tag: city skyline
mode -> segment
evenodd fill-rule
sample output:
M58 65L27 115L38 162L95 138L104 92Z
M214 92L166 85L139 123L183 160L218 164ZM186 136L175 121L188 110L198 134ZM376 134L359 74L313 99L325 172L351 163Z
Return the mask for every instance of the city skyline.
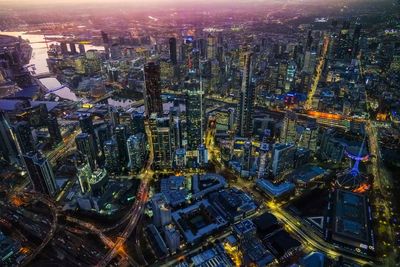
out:
M395 195L400 188L400 94L400 2L392 0L317 1L313 0L264 1L244 0L231 2L224 0L198 2L178 0L122 1L5 1L0 2L0 67L0 266L120 266L201 267L206 266L247 267L303 266L308 267L394 267L400 264L400 199Z

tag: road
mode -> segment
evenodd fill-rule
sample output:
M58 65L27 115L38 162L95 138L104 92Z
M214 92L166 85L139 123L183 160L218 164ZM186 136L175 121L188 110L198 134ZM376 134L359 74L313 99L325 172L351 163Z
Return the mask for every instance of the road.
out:
M369 144L370 154L372 154L371 161L370 171L374 177L373 182L373 189L375 192L374 201L375 211L377 215L381 211L382 218L379 222L377 234L380 238L381 243L384 239L390 247L388 255L384 254L387 256L384 260L388 266L393 266L396 262L396 255L397 249L389 245L395 243L394 232L389 219L392 217L391 212L391 197L389 193L391 186L391 179L387 173L385 167L381 161L381 155L378 138L378 130L375 121L369 120L366 125L365 129L369 139Z
M337 247L329 243L316 234L313 229L312 229L299 219L296 218L284 210L283 207L272 202L267 202L265 205L273 215L277 217L289 231L295 234L302 242L305 247L310 249L310 250L323 252L333 258L338 258L339 256L343 256L343 258L347 259L359 264L364 265L368 263L373 259L367 256L363 257L355 252ZM237 176L235 181L229 181L231 185L251 193L254 196L259 196L255 199L263 201L265 198L262 196L254 189L252 181L241 178L234 173L231 174ZM218 163L217 159L213 158L220 153L214 145L213 135L213 131L208 131L206 135L206 143L211 155L210 160ZM223 169L223 163L221 167Z
M324 39L324 43L321 57L320 58L315 70L316 74L316 76L315 76L309 92L305 106L305 109L310 110L308 109L312 109L313 105L313 98L317 90L319 81L321 77L322 72L325 62L325 58L328 50L329 42L329 38L327 35Z
M145 127L146 132L150 149L149 157L145 167L142 172L139 176L142 180L136 200L133 205L130 211L130 217L127 225L115 243L115 245L109 251L105 257L96 265L99 267L103 267L107 266L120 250L123 249L123 246L127 239L132 233L144 211L145 205L148 199L149 187L149 182L152 178L154 173L151 169L153 162L154 158L154 154L151 133L148 122L146 122Z
M46 237L39 246L35 249L33 253L26 257L21 264L21 266L28 266L31 261L36 258L36 257L47 245L52 239L53 238L57 228L58 222L58 212L57 208L52 200L51 201L48 197L36 192L24 192L21 194L31 199L34 199L42 202L46 204L49 208L52 214L53 220L51 227Z
M351 261L361 265L372 264L371 260L374 259L368 256L361 256L354 251L348 250L343 248L337 247L326 241L319 236L311 229L301 221L288 213L280 206L271 201L266 203L266 205L269 209L269 211L281 221L282 221L288 231L296 234L306 247L314 251L320 251L324 253L332 258L337 258L340 256Z

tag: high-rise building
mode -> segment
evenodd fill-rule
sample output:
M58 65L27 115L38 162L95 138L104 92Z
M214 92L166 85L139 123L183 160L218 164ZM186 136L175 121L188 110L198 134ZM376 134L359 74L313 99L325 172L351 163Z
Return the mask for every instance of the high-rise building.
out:
M30 126L28 122L26 121L21 121L17 123L13 126L13 127L15 135L17 138L20 149L22 154L25 154L32 151L35 151L35 146Z
M80 127L82 132L85 133L93 134L94 132L94 130L92 118L90 115L86 114L80 116L79 121Z
M244 144L243 148L243 152L241 162L241 170L244 171L250 171L251 167L252 159L251 161L252 155L252 145L251 141L246 141Z
M299 136L298 146L306 148L314 152L316 152L317 148L318 128L317 123L315 119L311 120L311 119L307 121L305 126L301 126L300 133L300 138Z
M296 152L296 148L294 144L275 144L273 149L272 160L272 172L274 176L278 176L280 174L284 171L287 171L292 169L294 165L295 156Z
M217 52L217 38L214 36L210 34L209 34L207 38L207 59L211 59L212 60L216 58Z
M244 63L242 77L242 83L241 87L240 96L238 123L238 132L240 136L246 137L251 135L252 125L252 118L254 103L254 89L255 91L254 85L252 82L252 52L245 52L243 55L243 61Z
M145 133L145 128L144 117L144 113L134 112L131 115L131 130L132 134L143 133Z
M157 168L170 168L172 165L173 154L171 142L169 119L168 117L157 117L157 113L153 113L150 118L149 125L150 123L150 128L152 135L152 139L154 154L154 163Z
M146 115L149 116L153 113L157 113L158 115L162 115L163 109L161 97L160 76L160 66L154 62L150 62L145 65L144 69L145 91L144 95Z
M269 144L269 140L271 137L271 132L269 129L265 129L264 132L264 134L262 138L260 146L259 159L259 165L258 178L262 178L264 177L267 163L267 155L270 149Z
M198 149L198 153L197 162L199 165L200 166L205 166L208 162L208 151L205 145L203 144L201 144Z
M68 55L68 50L67 43L65 42L60 42L60 47L62 55Z
M16 140L17 139L13 138L13 134L11 129L10 124L6 115L4 112L0 111L0 137L1 135L0 142L0 153L3 158L10 163L16 163L18 160L18 155L19 153L16 144Z
M131 170L132 171L137 172L141 170L144 164L146 151L146 141L145 134L143 133L138 133L134 135L131 135L127 140L127 145L129 160L128 166Z
M81 133L76 136L75 140L77 148L77 149L80 153L80 158L88 162L93 171L96 167L96 165L97 151L94 144L94 136L90 134L86 133Z
M90 183L89 181L92 176L92 168L89 166L91 165L87 163L83 165L81 166L83 167L78 168L78 174L77 172L78 179L82 193L86 193L90 191Z
M296 127L298 119L297 114L291 111L287 111L284 118L283 125L281 132L281 137L280 139L282 143L296 143L297 136Z
M121 48L119 44L117 43L115 43L111 45L110 50L111 59L113 60L117 60L121 58L122 56Z
M119 173L120 169L119 162L119 158L117 142L115 140L112 139L108 140L104 143L105 168L110 172Z
M38 152L30 152L27 154L23 155L24 163L35 191L51 196L54 196L57 190L54 174L50 164L46 158Z
M77 53L75 43L71 42L70 44L69 42L70 50L71 54L75 55Z
M121 168L126 166L128 162L128 158L127 143L127 130L125 125L118 125L114 130L115 138L117 143L119 159L119 163Z
M203 93L201 89L199 81L192 79L185 82L185 89L187 90L186 103L186 110L187 132L187 148L192 151L197 149L202 142L203 137L204 119L204 115L203 98Z
M165 226L164 227L164 234L165 240L169 250L172 254L176 252L180 245L180 234L174 226L175 225L169 224Z
M97 126L95 130L95 134L97 141L98 145L99 143L99 148L101 152L102 158L104 155L104 146L105 142L111 138L111 131L110 126L108 123L104 123L99 126Z
M53 115L49 115L48 118L48 131L53 144L57 144L61 142L62 142L62 137L57 119L57 117Z
M153 222L157 227L164 226L171 223L171 210L167 203L167 201L163 193L159 193L155 195L151 199L150 203L153 213Z
M175 65L177 64L177 51L176 38L173 37L169 39L169 53L171 62Z
M175 106L170 108L169 116L170 120L171 141L172 151L176 151L178 149L182 148L183 135L182 128L183 128L182 123L180 117L180 108Z
M79 49L79 54L84 55L86 54L84 53L86 53L84 44L80 44L78 45Z

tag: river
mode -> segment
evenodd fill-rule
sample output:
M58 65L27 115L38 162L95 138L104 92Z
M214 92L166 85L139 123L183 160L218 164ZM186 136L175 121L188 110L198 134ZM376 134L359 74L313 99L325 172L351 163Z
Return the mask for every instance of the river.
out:
M0 30L0 34L5 35L14 36L16 37L21 36L25 40L29 40L31 46L33 50L31 59L29 64L34 64L36 69L36 73L47 73L49 70L47 64L47 57L48 59L47 51L48 49L45 42L44 35L38 34L27 34L23 32L1 32ZM76 101L80 99L75 94L69 87L65 87L61 89L54 92L54 94L62 98L69 100ZM45 87L50 90L57 88L61 86L60 82L55 78L44 78L40 80ZM127 107L131 105L133 101L126 99L111 99L111 97L108 101L109 104L113 106ZM103 46L94 46L89 44L85 44L85 50L94 49L100 50L104 50ZM62 38L64 36L55 35L51 36L46 37L58 37ZM54 44L57 42L48 42L47 45Z

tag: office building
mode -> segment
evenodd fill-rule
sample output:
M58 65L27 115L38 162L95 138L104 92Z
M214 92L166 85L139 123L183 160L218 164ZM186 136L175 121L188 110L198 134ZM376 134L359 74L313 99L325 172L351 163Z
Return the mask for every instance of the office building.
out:
M192 79L185 82L185 89L187 90L186 103L186 109L187 131L187 149L192 151L197 149L202 142L203 136L203 122L204 116L203 98L202 100L203 94L201 90L199 81Z
M208 164L208 151L205 145L203 144L201 144L198 148L198 153L197 162L200 167L202 167Z
M53 115L49 115L48 118L48 131L53 144L56 145L63 141L59 125L57 119L57 117Z
M144 114L139 112L133 112L131 115L131 130L132 134L143 133L145 133L145 127L144 118Z
M93 134L94 132L94 130L92 118L89 114L84 114L80 116L79 120L79 124L82 132L85 133Z
M177 51L176 38L173 37L169 39L169 53L170 59L172 63L172 64L176 65L177 63Z
M0 136L1 134L0 143L0 152L3 158L10 163L16 163L18 159L18 152L15 140L15 138L13 138L13 134L11 129L10 124L6 115L4 112L0 111Z
M171 142L171 135L169 121L169 117L157 117L157 114L153 113L150 118L149 125L150 123L150 128L152 135L152 139L154 154L154 163L156 168L169 168L172 166L173 154Z
M35 151L35 146L30 126L28 122L26 121L20 121L13 125L13 130L17 139L22 155L32 151Z
M281 142L286 144L291 143L295 144L297 140L297 136L296 127L298 119L297 114L291 111L287 111L284 118L283 125L281 132L281 139L280 137Z
M158 193L151 198L150 203L151 208L153 212L153 222L157 227L164 226L171 223L171 210L167 203L167 201L163 193Z
M24 164L29 176L35 191L51 196L54 196L57 190L55 179L52 168L50 164L46 158L38 152L30 152L27 154L23 155Z
M89 163L87 163L78 168L77 175L81 190L81 191L83 194L89 192L90 190L90 181L92 174L92 169Z
M173 224L169 224L165 226L164 227L164 235L166 244L171 254L175 253L179 248L180 244L180 234L177 230Z
M214 36L210 34L209 34L207 38L207 59L212 60L216 58L217 52L217 38Z
M143 168L145 160L146 150L146 139L144 133L138 133L134 135L131 135L127 140L127 146L129 162L128 166L132 172L138 172Z
M93 171L96 167L97 152L94 143L94 138L91 134L85 133L81 133L76 136L75 140L77 148L77 149L80 153L79 158L80 156L81 160L86 161L91 167Z
M252 145L251 141L246 141L244 144L243 148L243 152L241 162L241 170L244 171L249 172L252 166Z
M117 143L119 159L119 163L121 167L125 167L129 160L127 148L127 130L125 125L119 125L114 128L115 139Z
M273 148L272 159L272 172L274 176L278 176L285 171L289 171L289 170L293 169L296 151L296 147L292 144L275 144Z
M106 169L110 172L119 173L121 169L121 167L119 164L119 155L117 143L115 140L111 139L106 141L105 140L104 146L105 166Z
M76 47L75 43L71 42L70 44L69 42L70 49L70 53L73 55L77 54Z
M158 115L162 115L163 111L162 101L161 97L160 76L160 65L154 62L148 62L144 67L144 77L145 83L144 98L146 115L149 116L153 113L157 113Z
M243 59L244 63L242 75L242 81L240 93L240 99L238 111L239 111L238 116L238 134L243 137L250 136L252 128L252 119L254 103L254 85L252 82L252 52L245 52L243 55Z

